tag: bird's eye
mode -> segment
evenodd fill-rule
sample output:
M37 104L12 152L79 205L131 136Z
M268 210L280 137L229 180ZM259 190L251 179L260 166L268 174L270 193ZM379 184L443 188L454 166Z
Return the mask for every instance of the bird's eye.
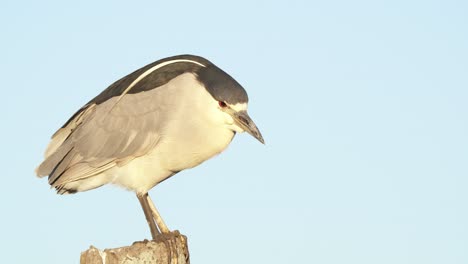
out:
M223 101L218 101L219 106L222 108L228 107L227 106L227 104Z

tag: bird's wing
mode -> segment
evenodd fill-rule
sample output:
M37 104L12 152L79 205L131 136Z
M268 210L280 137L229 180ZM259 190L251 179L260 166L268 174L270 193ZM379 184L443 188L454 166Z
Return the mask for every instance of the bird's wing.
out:
M122 97L115 96L100 104L92 103L85 106L73 116L65 126L55 133L47 150L45 160L36 170L38 176L49 176L49 183L58 189L66 183L83 179L96 175L112 167L121 165L154 149L161 135L157 133L164 124L160 110L164 103L158 100L158 95L162 89L160 88L134 94L128 94Z

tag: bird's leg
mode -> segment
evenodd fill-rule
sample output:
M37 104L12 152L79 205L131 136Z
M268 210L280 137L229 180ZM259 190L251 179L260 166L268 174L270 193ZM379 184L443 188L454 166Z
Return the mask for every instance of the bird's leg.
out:
M160 215L149 195L145 195L147 200L153 216L159 229L162 233L170 233L170 231Z
M154 219L152 215L152 210L149 205L148 202L149 195L146 193L142 194L137 194L137 197L141 205L145 215L145 217L150 228L151 233L153 240L156 239L157 235L161 234L160 233L156 226Z

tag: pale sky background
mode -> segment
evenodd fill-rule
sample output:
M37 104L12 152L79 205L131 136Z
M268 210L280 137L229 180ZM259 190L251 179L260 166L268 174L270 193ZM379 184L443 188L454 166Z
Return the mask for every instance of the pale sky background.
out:
M194 169L182 172L153 189L150 193L170 228L179 230L188 237L192 264L280 263L361 264L468 263L468 136L468 1L90 1L7 1L0 3L0 62L2 101L1 105L2 173L0 243L3 263L79 263L79 254L91 245L101 248L120 247L151 236L139 204L133 193L111 186L69 196L57 196L44 179L35 178L34 173L50 137L76 110L116 80L140 67L163 57L187 53L204 56L235 77L248 91L250 99L249 112L261 130L267 143L265 147L246 134L238 135L224 153Z

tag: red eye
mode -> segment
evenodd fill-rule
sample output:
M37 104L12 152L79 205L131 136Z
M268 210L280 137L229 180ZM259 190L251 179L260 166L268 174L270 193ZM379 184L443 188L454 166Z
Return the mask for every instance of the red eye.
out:
M220 107L224 108L228 106L227 105L226 103L222 101L218 101Z

